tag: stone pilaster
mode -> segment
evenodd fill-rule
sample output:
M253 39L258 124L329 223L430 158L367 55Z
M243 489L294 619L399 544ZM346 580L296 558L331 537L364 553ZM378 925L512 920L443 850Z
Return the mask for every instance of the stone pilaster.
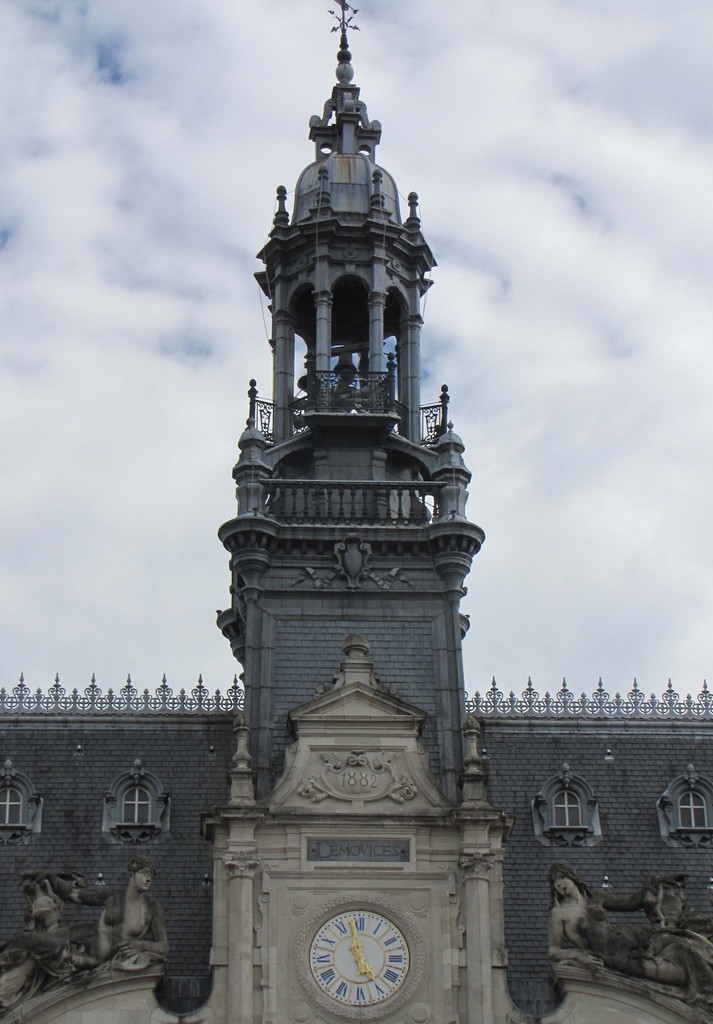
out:
M461 855L460 865L463 872L465 920L467 940L466 957L468 1007L468 1020L478 1024L494 1024L492 973L492 952L490 910L490 881L494 866L494 859L492 853L476 851Z
M259 866L260 858L253 844L228 848L223 861L228 880L229 925L228 930L228 1020L233 1024L254 1024L253 997L253 906L255 873Z

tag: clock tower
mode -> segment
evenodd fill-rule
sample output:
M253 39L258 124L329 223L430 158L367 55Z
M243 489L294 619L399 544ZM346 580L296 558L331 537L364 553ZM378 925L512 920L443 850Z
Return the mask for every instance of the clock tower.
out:
M231 602L217 622L243 667L245 713L236 718L230 801L204 818L204 831L215 849L212 1013L216 1022L333 1024L345 1020L447 1024L494 1021L507 1008L500 858L509 822L487 803L476 720L466 717L461 645L468 623L460 611L464 579L485 536L466 516L468 473L462 443L449 421L447 387L421 405L421 308L435 260L421 230L416 193L409 193L404 219L395 180L376 160L382 125L370 118L355 79L346 35L355 11L341 3L337 85L308 128L315 156L298 178L289 210L287 188L278 187L275 216L257 279L269 303L272 321L272 399L263 398L251 380L248 418L235 467L238 511L218 532L230 556Z

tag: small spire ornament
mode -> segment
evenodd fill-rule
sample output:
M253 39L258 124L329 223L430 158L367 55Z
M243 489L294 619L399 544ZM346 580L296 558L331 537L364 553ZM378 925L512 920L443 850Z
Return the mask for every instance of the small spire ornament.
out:
M336 0L340 8L340 14L333 9L329 9L328 13L337 21L337 25L333 26L331 30L333 32L340 31L343 37L349 29L359 32L359 28L354 22L354 18L358 13L358 9L354 8L344 0Z

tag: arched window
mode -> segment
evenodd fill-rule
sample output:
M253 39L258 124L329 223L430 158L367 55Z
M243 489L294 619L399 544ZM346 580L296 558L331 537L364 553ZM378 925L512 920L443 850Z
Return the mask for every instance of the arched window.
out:
M13 825L20 824L22 820L22 810L23 804L21 794L18 790L13 787L7 787L0 796L0 825Z
M15 845L28 843L33 834L41 830L42 800L29 778L15 768L11 758L6 758L0 771L0 845Z
M713 782L695 772L693 764L689 764L685 772L673 779L658 801L657 806L660 832L663 839L670 845L689 847L711 845L713 840Z
M682 828L696 829L703 828L707 828L708 823L706 802L701 794L697 792L686 792L679 799L679 819Z
M122 816L122 823L131 825L151 823L152 802L150 793L145 787L136 785L128 788L124 794L122 804L123 811Z
M544 845L571 846L591 846L601 838L601 831L598 804L591 786L581 777L571 773L569 765L565 763L559 772L548 779L532 802L534 833Z
M552 801L553 815L553 823L555 827L578 828L582 827L582 811L579 796L571 790L562 789L556 792Z
M361 374L368 373L371 368L369 364L369 318L368 289L366 283L360 277L346 276L336 281L332 290L331 327L332 332L330 353L332 368L343 363L351 365Z
M106 837L122 843L146 843L155 841L167 833L170 821L170 799L157 777L144 768L142 761L137 757L130 769L116 778L105 798L102 830Z

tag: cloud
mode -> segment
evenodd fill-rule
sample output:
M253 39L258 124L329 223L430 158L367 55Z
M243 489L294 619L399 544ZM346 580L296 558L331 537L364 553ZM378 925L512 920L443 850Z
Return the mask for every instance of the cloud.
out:
M379 158L403 191L418 191L423 228L439 262L425 308L423 402L436 401L441 382L450 384L451 412L474 474L469 510L489 536L474 565L465 606L474 622L465 644L468 688L483 690L494 674L504 690L520 689L530 673L541 690L555 688L565 674L575 690L592 687L600 674L611 691L628 688L635 674L643 688L695 690L711 671L713 548L710 540L713 359L710 346L712 253L710 67L705 44L712 16L707 2L633 2L538 0L434 5L391 1L362 7L351 49L363 99L385 128ZM228 561L213 532L235 509L230 471L247 410L246 389L252 376L268 398L272 367L253 260L271 225L276 184L290 189L312 154L306 124L331 92L337 40L308 0L193 5L9 0L0 11L0 88L4 94L0 258L3 382L1 451L6 499L0 504L0 684L7 686L24 670L32 686L49 684L58 668L70 687L98 672L100 684L117 686L129 671L142 684L192 685L200 671L210 688L228 684L238 667L213 622L214 609L228 603Z

